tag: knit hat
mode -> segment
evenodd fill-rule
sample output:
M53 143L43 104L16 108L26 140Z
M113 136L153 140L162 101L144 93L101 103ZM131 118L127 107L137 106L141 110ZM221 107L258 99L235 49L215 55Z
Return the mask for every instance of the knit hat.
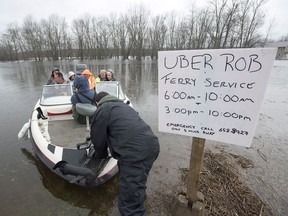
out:
M68 76L69 78L74 75L76 74L72 71L71 70L68 74Z
M95 100L97 102L98 102L104 97L108 95L109 95L109 93L103 91L99 92L97 95L96 93Z

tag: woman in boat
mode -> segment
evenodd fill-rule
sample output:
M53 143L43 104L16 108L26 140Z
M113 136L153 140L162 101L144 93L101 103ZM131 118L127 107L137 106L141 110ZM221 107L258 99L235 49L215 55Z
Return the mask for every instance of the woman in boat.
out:
M64 79L64 78L63 74L59 71L56 71L54 75L54 84L69 84L69 81Z
M76 76L76 74L72 71L70 71L68 74L68 75L70 82L74 83L72 82L75 80Z
M114 79L114 74L112 69L108 69L106 73L106 81L116 81L115 77Z
M55 84L54 78L55 74L55 72L58 72L56 71L60 72L61 71L57 68L54 69L54 71L53 69L50 77L46 84L46 85L50 85Z

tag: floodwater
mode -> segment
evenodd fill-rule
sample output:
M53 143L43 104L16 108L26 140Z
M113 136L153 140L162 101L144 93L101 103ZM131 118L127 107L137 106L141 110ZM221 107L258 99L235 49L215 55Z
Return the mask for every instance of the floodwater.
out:
M288 171L287 167L288 139L288 60L279 60L274 62L272 71L261 110L253 140L250 148L245 148L213 142L207 143L208 148L220 148L227 152L245 157L252 160L254 163L254 167L245 170L243 178L247 182L248 186L258 194L264 202L268 203L274 211L275 215L283 216L288 214Z
M159 193L170 195L175 187L179 182L179 169L189 167L191 143L191 137L182 136L158 132L158 78L156 61L126 61L111 60L107 61L88 61L84 62L76 61L34 62L0 63L0 95L1 99L0 114L0 133L1 137L0 146L0 203L1 215L29 216L52 215L117 215L117 200L118 180L117 176L102 186L92 189L87 189L72 185L57 177L38 160L28 139L17 140L17 134L29 117L40 94L42 85L46 83L54 67L58 67L67 75L70 70L75 70L75 65L79 63L86 63L96 77L98 70L112 68L115 72L115 77L120 80L124 91L132 102L134 107L159 137L161 148L161 152L149 176L147 192L148 200L156 200ZM288 171L287 167L288 137L287 133L288 129L288 61L275 61L255 134L251 148L244 148L210 141L206 141L206 148L217 148L252 159L255 163L254 167L246 170L245 181L262 199L270 204L277 215L288 215ZM149 206L153 209L149 215L166 215L162 212L157 211L159 202L150 202Z

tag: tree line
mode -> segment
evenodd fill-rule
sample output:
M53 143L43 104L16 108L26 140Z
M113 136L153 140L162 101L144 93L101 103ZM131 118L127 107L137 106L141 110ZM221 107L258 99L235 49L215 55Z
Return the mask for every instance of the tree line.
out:
M266 41L268 35L260 35L260 29L264 23L265 15L263 11L263 6L267 0L212 0L207 7L199 7L193 2L182 15L171 12L159 15L152 15L148 9L141 4L131 6L125 13L96 17L89 15L79 18L74 19L69 27L66 18L53 14L47 19L36 20L30 15L25 18L21 26L16 23L10 25L5 32L0 35L0 61L36 60L37 61L48 60L69 59L73 58L82 59L92 59L121 58L126 59L130 56L140 59L145 56L149 56L152 58L157 58L157 52L161 50L170 50L218 48L240 48L260 46Z

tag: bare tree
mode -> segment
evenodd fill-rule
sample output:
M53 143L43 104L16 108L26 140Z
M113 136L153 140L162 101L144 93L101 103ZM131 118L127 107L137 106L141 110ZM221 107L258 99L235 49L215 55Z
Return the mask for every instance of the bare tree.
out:
M166 44L167 49L176 49L176 33L177 35L176 28L177 30L176 14L174 12L170 12L172 13L167 14L167 29L168 37L165 39L167 39Z
M27 57L26 54L25 46L24 41L21 34L21 29L18 25L17 23L11 23L8 28L6 33L1 35L1 39L0 43L2 54L1 52L2 59L10 60L15 61L22 59L26 60ZM6 57L9 56L9 58Z
M81 19L74 19L72 23L72 31L75 37L75 48L78 50L77 57L81 59L84 59L85 40L84 34L85 30L85 28L83 24L85 22Z
M65 51L67 40L67 23L65 22L65 18L61 18L58 16L54 14L49 17L48 20L42 19L41 22L42 29L44 42L45 46L46 56L48 59L50 58L54 60L58 60L60 58L64 58L64 56L62 53L64 49Z
M197 38L198 31L197 27L198 15L198 9L196 6L195 2L193 2L190 7L189 12L186 18L187 26L187 48L190 49L196 48L197 41L196 37Z
M259 36L258 31L263 24L264 24L264 20L265 16L262 10L263 5L268 1L264 0L255 0L251 1L247 0L242 0L240 3L241 8L239 16L240 24L241 27L238 32L240 32L240 37L239 44L240 42L240 47L253 47L258 44L261 40L260 39L260 34Z
M133 52L132 54L138 58L136 59L141 59L141 57L144 53L143 52L145 48L145 37L147 36L148 24L149 17L150 13L148 9L146 9L141 3L139 6L135 5L128 10L128 16L127 14L128 20L128 24L129 40L131 40L131 44L133 47Z
M262 47L264 47L268 41L268 38L271 30L274 24L275 19L273 18L270 23L268 27L266 35L262 44ZM288 37L287 38L288 40Z
M94 50L97 50L97 53L94 53L97 55L93 55L99 59L107 58L109 54L109 49L112 49L112 46L109 46L111 42L110 41L111 36L109 26L109 22L108 18L104 17L102 17L98 19L94 18L92 20L92 28L91 33L92 31L92 36L93 40L91 41L94 45ZM112 53L110 53L110 57L112 57Z
M14 55L13 42L12 44L11 36L7 34L2 34L1 37L1 50L3 53L2 52L3 58L3 59L7 61L8 60L14 61L15 60Z
M223 17L224 21L224 25L221 34L221 38L223 38L221 46L221 48L230 47L230 48L234 46L233 42L233 38L235 37L233 30L235 30L235 26L237 22L236 17L237 12L239 4L236 2L232 1L231 5L229 5L226 12L225 17Z
M209 30L211 29L213 21L213 16L212 18L211 13L207 7L206 9L202 9L197 13L195 30L194 45L194 47L192 48L199 49L210 48L212 43L212 41L210 37L209 36Z
M27 47L27 49L26 51L30 53L32 58L33 58L37 61L39 61L43 60L43 33L42 33L40 25L35 21L34 20L32 16L27 16L24 20L22 28L22 32L23 38Z
M121 56L122 56L122 54L120 50L120 37L121 37L119 32L121 29L121 27L122 27L124 32L126 31L127 33L127 29L123 29L125 28L121 26L120 25L120 17L116 15L118 14L112 13L109 16L109 32L111 36L111 45L114 52L114 55L118 57Z
M40 24L34 20L32 16L25 17L23 24L20 28L16 25L12 25L8 28L6 33L1 35L0 40L0 58L14 60L32 58L36 60L41 60L45 57L49 59L62 59L68 57L76 56L81 59L87 58L94 59L112 58L116 56L121 56L126 60L130 55L139 59L147 55L157 57L157 50L191 49L216 48L237 47L252 47L263 44L263 42L267 41L272 24L270 26L265 38L258 33L263 24L265 15L261 9L267 0L211 0L206 8L197 8L195 3L188 9L188 14L181 14L181 17L174 12L153 17L150 17L150 11L141 4L130 7L127 12L119 15L110 13L109 17L93 17L89 15L73 20L71 28L69 30L65 18L61 18L57 15L51 15L47 20L43 19ZM74 49L77 53L73 53Z
M238 5L237 0L233 0L230 2L227 0L214 0L215 1L211 2L212 5L213 11L214 28L211 29L210 33L212 41L212 44L213 48L223 48L227 47L227 43L229 38L233 37L232 33L232 29L235 25L236 23L235 18L237 11Z
M152 20L151 26L149 28L149 48L151 49L151 53L150 54L152 58L154 57L158 57L158 50L163 50L164 48L165 41L167 36L167 27L165 23L166 17L165 15L159 15L155 17Z
M130 40L130 35L128 29L128 19L127 15L122 14L118 17L112 14L110 17L110 23L111 41L115 51L117 54L117 56L121 56L124 59L128 59L129 56L133 47L132 40Z
M178 24L176 31L176 35L175 40L176 38L175 43L176 41L175 47L177 50L181 50L186 48L188 41L187 27L187 23L183 18Z
M84 36L84 57L86 58L90 58L92 52L93 52L92 48L93 48L92 32L92 20L93 18L89 15L87 15L81 19L81 23L83 31L82 33Z
M7 29L7 34L6 36L7 38L9 34L10 39L12 44L11 44L13 48L13 56L14 56L13 60L25 59L25 48L23 42L23 40L20 33L21 30L19 26L18 26L17 23L13 24Z
M74 50L73 47L73 42L71 36L70 38L68 34L67 36L66 43L66 47L65 52L66 50L66 54L65 56L69 59L74 58L75 56Z

